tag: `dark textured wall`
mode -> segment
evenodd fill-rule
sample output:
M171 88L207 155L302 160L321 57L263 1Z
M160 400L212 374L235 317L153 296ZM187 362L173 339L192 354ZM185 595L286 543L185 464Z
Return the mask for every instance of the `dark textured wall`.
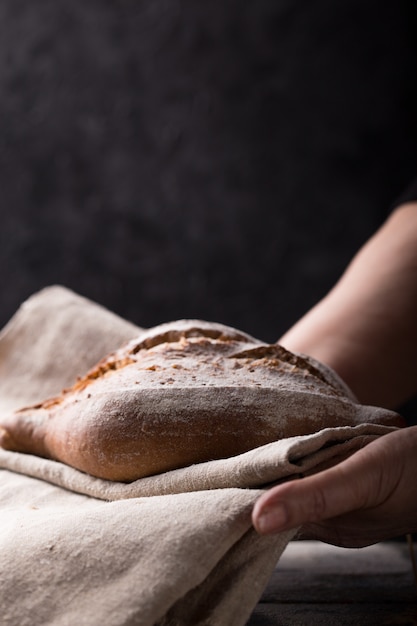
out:
M417 172L416 24L414 1L326 0L213 0L2 0L0 7L0 167L1 231L0 260L1 324L5 323L23 299L46 284L62 283L139 324L148 325L180 317L201 317L235 325L264 339L274 340L329 289L358 247L382 221L395 197Z

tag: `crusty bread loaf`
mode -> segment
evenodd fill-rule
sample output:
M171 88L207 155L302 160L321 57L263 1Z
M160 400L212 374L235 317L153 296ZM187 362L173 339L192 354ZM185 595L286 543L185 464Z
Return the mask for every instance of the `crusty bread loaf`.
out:
M239 331L222 325L193 320L182 320L150 329L103 360L71 388L37 406L25 408L0 418L0 444L6 449L30 453L58 460L92 475L110 480L127 481L200 462L232 456L281 438L309 434L323 428L367 422L401 425L401 418L393 412L358 405L349 390L333 372L309 358L291 353L278 345L267 345Z

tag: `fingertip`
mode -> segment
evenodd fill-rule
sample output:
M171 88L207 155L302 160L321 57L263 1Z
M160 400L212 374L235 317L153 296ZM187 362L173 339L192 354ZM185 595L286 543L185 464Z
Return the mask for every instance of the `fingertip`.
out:
M278 486L263 494L255 504L252 514L252 523L259 534L272 534L296 528L306 523L320 519L325 513L326 503L322 490L314 485L316 478L310 477L291 482Z
M263 508L257 511L254 511L253 520L254 525L257 532L263 535L277 533L285 529L288 521L288 514L286 506L282 501L275 504L275 505Z

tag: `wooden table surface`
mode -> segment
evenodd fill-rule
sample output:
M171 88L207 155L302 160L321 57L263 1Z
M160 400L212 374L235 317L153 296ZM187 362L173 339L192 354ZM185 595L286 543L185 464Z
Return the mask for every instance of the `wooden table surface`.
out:
M360 549L345 549L310 541L301 541L290 543L280 560L260 601L246 626L327 626L350 625L358 626L417 625L417 589L413 574L409 549L406 542L388 542ZM417 556L417 544L414 548Z

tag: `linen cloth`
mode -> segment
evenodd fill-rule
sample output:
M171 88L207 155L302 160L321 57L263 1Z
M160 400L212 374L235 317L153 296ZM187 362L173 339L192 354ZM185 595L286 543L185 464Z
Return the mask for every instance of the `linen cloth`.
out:
M296 531L285 532L273 537L259 537L251 525L251 508L267 485L313 472L334 463L392 429L384 426L364 424L355 427L329 428L312 435L285 439L232 458L203 463L128 483L118 483L95 478L62 463L0 449L0 602L3 624L10 626L153 626L242 626L250 616L279 558ZM62 287L54 286L39 292L26 301L0 334L0 412L11 410L55 394L89 369L98 359L140 333L142 329Z

